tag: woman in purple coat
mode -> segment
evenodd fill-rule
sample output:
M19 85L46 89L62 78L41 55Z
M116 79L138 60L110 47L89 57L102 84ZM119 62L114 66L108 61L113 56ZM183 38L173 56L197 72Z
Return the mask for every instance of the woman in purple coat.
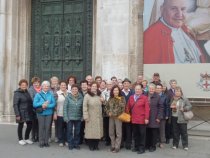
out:
M160 120L162 119L163 111L163 104L162 104L160 96L156 93L155 94L156 86L157 85L151 84L149 86L148 100L149 98L150 112L149 123L147 127L147 134L146 132L147 137L147 141L146 146L149 150L150 152L154 152L156 149L156 144L159 137L158 131L159 133Z

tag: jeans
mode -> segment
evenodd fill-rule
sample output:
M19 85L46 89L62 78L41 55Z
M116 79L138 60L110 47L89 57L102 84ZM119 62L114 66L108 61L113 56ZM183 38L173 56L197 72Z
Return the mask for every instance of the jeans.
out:
M77 147L79 145L80 139L80 132L81 124L81 120L70 120L67 125L67 135L69 147Z
M65 121L64 123L63 117L58 116L57 119L57 129L58 133L57 134L59 142L59 143L63 143L67 142L67 125Z

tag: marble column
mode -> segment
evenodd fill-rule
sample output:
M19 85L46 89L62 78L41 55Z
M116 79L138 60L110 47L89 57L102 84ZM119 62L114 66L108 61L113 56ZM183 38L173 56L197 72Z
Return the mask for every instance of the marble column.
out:
M23 78L28 79L29 74L30 56L30 35L31 5L30 0L0 0L0 24L1 22L0 31L0 61L1 59L0 66L0 76L2 77L0 83L0 87L1 91L0 96L0 121L6 121L11 122L14 118L13 102L13 96L14 90L18 88L18 81Z
M138 15L143 11L140 11L143 0L104 0L102 1L98 0L97 2L94 27L95 31L95 37L94 41L95 45L95 48L93 52L93 63L94 67L93 71L93 75L101 75L104 79L109 79L113 76L123 79L127 77L135 81L137 75L142 73L143 68L141 58L142 51L140 50L141 44L140 45L141 39L141 28L140 23L142 17Z

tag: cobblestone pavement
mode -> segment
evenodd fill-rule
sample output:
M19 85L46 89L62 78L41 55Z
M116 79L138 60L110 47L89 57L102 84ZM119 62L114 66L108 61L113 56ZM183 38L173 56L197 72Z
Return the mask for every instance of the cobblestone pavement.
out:
M171 145L166 145L164 149L160 149L158 148L156 152L151 153L147 151L144 155L139 155L129 150L123 149L118 153L112 153L109 151L109 147L104 146L102 141L99 146L100 150L98 151L90 151L86 145L82 145L80 150L74 150L70 151L65 147L60 147L55 143L51 143L51 146L48 148L39 148L37 142L32 145L19 146L17 139L17 125L12 125L0 124L0 158L5 158L3 157L10 158L109 158L126 158L130 157L135 158L139 157L146 158L188 158L186 157L193 158L210 158L210 138L198 137L189 137L189 151L184 151L181 147L176 150L171 149Z

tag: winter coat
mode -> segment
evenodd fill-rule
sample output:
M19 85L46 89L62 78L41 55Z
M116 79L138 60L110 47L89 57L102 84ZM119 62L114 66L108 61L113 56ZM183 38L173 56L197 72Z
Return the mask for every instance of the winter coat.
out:
M110 112L112 116L110 117L117 117L125 111L126 101L124 97L123 96L118 98L113 97L115 98L109 98L108 102L106 103L105 110L107 114L108 116Z
M155 93L151 96L150 97L149 101L150 109L150 114L148 127L151 128L159 128L159 123L155 120L157 119L161 120L163 117L162 118L163 114L163 104L160 97L157 93Z
M66 98L64 102L63 109L63 117L65 122L67 122L71 120L81 120L82 118L83 102L83 98L81 94L79 93L77 97L76 98L71 94L69 93Z
M37 92L36 91L33 86L33 85L29 87L28 91L32 99L33 100Z
M33 102L33 107L36 108L41 107L44 102L47 101L48 101L48 105L46 109L42 112L37 114L40 115L52 115L54 111L55 104L55 100L53 94L49 91L48 90L45 94L42 90L41 92L36 94L34 99Z
M84 98L83 105L83 116L84 120L89 120L85 122L85 138L88 139L101 139L103 136L103 126L102 109L102 104L100 100L100 96L95 95L93 96L86 94Z
M177 110L178 114L178 118L177 123L187 123L189 122L184 119L184 115L182 111L179 110L182 109L185 111L189 111L192 110L192 106L188 99L183 97L181 97L177 102L177 108L178 106ZM173 100L172 101L173 103Z
M150 107L149 106L148 97L144 95L142 95L138 98L136 102L135 103L134 96L133 94L129 99L128 101L126 110L128 114L130 111L131 115L131 120L132 124L145 124L145 119L149 120Z
M17 122L24 122L33 120L33 103L30 95L27 90L24 91L19 88L20 89L17 89L14 93L13 102L13 106L16 117L19 116L20 116L20 121L18 120Z
M170 101L168 97L164 94L161 94L160 96L163 106L163 113L162 118L165 119L166 117L170 117L171 114L170 109Z

